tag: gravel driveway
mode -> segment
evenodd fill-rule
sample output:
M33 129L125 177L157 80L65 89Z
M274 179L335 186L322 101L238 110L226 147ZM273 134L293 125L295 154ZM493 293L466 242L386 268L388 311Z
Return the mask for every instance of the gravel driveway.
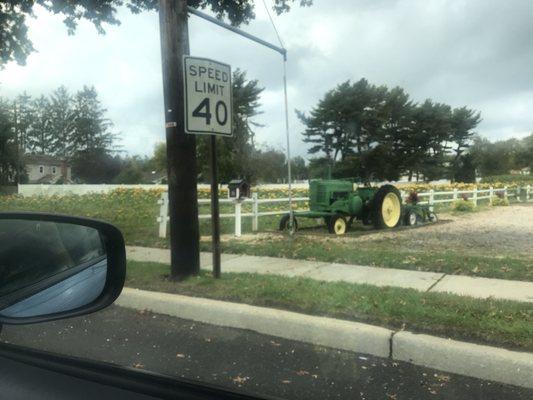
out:
M442 214L438 215L441 221L437 224L425 226L414 229L404 229L397 231L379 232L354 238L347 238L344 240L367 241L393 241L395 247L409 248L413 250L420 249L434 249L455 251L459 250L497 256L511 253L533 258L533 204L520 204L507 207L496 207L475 213L462 215Z

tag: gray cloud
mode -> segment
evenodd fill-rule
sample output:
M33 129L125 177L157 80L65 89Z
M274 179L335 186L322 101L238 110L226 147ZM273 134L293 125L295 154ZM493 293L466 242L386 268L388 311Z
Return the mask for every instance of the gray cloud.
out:
M467 105L482 111L483 121L478 130L493 139L525 135L533 130L533 81L531 72L533 64L532 24L533 2L526 0L498 1L476 0L435 1L419 0L315 0L314 7L303 9L295 8L288 14L276 18L276 22L289 51L289 85L292 135L291 142L295 154L306 155L306 148L300 137L302 128L292 111L298 109L306 111L313 107L323 94L340 82L365 77L373 83L404 87L417 102L429 98L456 106ZM155 143L164 137L158 20L156 14L131 15L125 10L120 10L121 27L109 27L107 36L100 36L90 24L82 22L75 36L68 37L60 19L39 11L31 26L30 34L39 53L33 54L25 67L10 65L0 73L0 95L13 95L24 90L37 95L64 84L73 91L87 84L95 84L117 130L122 133L122 144L130 153L150 154ZM263 114L257 119L268 126L258 130L259 142L283 149L285 141L284 136L281 57L276 53L249 42L193 16L190 21L191 54L216 59L247 71L249 77L259 80L266 89L263 98ZM274 42L276 38L260 2L256 6L257 20L243 29Z

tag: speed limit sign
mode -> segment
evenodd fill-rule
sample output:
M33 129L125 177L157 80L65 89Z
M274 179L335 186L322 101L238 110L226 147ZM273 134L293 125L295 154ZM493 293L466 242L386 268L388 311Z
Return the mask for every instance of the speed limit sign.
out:
M232 136L232 85L231 66L204 58L184 56L185 110L185 131L190 134L208 134L226 136Z

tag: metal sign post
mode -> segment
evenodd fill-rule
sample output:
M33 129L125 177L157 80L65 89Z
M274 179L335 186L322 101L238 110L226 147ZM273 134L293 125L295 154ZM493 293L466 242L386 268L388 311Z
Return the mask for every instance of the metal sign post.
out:
M258 37L248 33L238 28L225 23L190 6L188 8L189 13L190 13L230 31L280 53L283 57L283 80L284 92L285 114L286 137L287 147L287 161L289 206L290 220L290 230L291 236L294 231L294 215L292 201L292 177L291 164L290 141L289 116L287 82L287 50L283 47L276 46ZM276 29L276 32L281 43L281 39ZM273 22L269 12L272 23Z
M204 134L211 135L208 139L211 188L212 251L213 255L213 277L220 278L221 272L221 262L219 209L217 165L216 136L232 136L233 129L232 110L232 79L230 66L209 59L184 56L184 75L185 97L184 111L185 115L185 131L190 134Z
M218 279L221 275L221 259L220 236L220 227L219 204L218 188L217 165L216 142L216 136L211 134L209 146L210 174L211 182L211 212L212 234L212 252L213 272L213 276Z

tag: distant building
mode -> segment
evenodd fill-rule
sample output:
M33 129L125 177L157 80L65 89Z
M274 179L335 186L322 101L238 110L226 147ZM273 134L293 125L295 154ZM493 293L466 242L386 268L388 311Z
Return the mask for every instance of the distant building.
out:
M28 183L33 184L47 184L68 183L72 183L72 176L70 164L56 157L45 155L33 155L31 154L24 157L25 165L28 178Z
M531 171L531 169L530 167L526 167L519 170L511 170L510 173L512 175L530 175Z

